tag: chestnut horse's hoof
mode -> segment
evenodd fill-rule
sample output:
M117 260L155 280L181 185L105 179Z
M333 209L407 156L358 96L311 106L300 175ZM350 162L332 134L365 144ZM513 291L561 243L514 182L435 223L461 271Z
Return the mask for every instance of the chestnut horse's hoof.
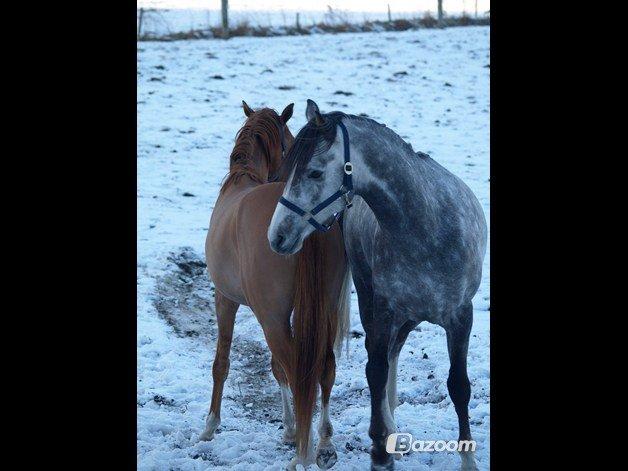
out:
M199 437L199 441L210 441L214 438L215 432L220 425L220 419L211 412L207 419L206 423L206 427Z
M282 437L282 442L287 445L292 446L296 446L295 433L294 431L291 432L285 431Z
M286 466L285 471L296 471L298 462L297 458L293 458Z
M317 454L316 463L320 469L328 469L332 468L337 461L337 454L334 448L329 448L325 449L320 449Z
M214 431L206 430L199 436L199 441L211 441L214 437Z

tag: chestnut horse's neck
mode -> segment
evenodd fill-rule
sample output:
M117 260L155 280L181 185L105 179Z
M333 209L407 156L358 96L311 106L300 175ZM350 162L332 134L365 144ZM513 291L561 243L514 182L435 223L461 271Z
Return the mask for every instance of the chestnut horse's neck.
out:
M280 165L282 156L282 138L285 139L285 135L290 135L289 131L276 112L267 108L256 112L248 118L244 125L238 132L235 145L230 156L230 169L221 189L221 194L228 188L237 184L243 176L258 184L267 183L269 176Z

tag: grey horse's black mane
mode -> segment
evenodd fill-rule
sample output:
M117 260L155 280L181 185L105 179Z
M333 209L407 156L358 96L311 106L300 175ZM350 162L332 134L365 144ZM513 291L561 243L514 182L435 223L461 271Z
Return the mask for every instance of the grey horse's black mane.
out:
M270 177L270 181L277 181L286 182L292 170L298 165L306 165L314 156L328 151L336 137L338 123L345 118L365 122L385 128L391 133L391 137L398 139L408 148L410 152L414 152L411 145L405 141L393 131L384 124L378 122L368 117L348 114L339 111L335 111L326 114L322 114L324 124L320 126L316 124L314 120L309 121L298 133L288 153L275 173ZM427 155L422 153L417 153L418 155L427 157Z

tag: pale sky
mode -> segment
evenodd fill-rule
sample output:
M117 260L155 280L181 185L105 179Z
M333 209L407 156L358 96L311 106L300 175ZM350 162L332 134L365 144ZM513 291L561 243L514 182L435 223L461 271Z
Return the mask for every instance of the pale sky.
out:
M330 0L257 0L253 1L241 0L229 0L229 8L235 10L271 10L285 10L308 11L326 10L328 5L335 9L362 12L379 12L386 11L389 3L393 12L429 11L436 12L437 8L437 0ZM216 10L221 8L221 0L137 0L138 6L168 8L172 9L177 8L185 9L187 8ZM460 12L465 10L471 14L475 11L475 0L443 0L444 11ZM490 9L490 0L477 0L479 15Z

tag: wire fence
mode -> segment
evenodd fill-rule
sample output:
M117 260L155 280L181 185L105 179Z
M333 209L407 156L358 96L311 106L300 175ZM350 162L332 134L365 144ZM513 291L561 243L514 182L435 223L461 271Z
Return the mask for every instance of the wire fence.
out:
M433 0L434 10L396 11L389 6L385 11L360 12L338 9L328 6L326 10L319 11L273 10L229 10L229 31L222 30L221 11L217 9L189 9L137 8L137 31L139 40L167 40L243 36L267 36L368 31L402 30L422 27L484 25L490 24L490 10L452 12L444 11L442 22L437 21L437 2Z

